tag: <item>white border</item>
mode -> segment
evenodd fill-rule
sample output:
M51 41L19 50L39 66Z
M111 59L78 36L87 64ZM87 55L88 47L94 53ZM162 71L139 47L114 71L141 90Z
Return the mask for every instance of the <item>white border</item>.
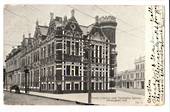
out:
M1 25L0 30L1 38L0 36L1 41L0 46L0 53L2 54L3 52L3 5L6 4L82 4L91 5L95 4L102 5L165 5L165 12L166 10L165 17L165 23L166 27L165 32L165 60L166 58L165 65L166 69L165 86L166 86L165 91L165 104L162 106L136 106L87 106L38 106L9 106L3 105L3 91L2 87L3 83L2 79L3 79L2 75L3 71L3 65L0 65L1 69L0 70L1 73L0 78L0 111L6 112L10 111L11 112L21 112L21 111L25 112L30 111L51 112L55 111L64 112L74 111L72 112L113 112L111 111L120 112L124 111L129 112L135 112L139 111L150 112L169 112L170 105L169 104L169 78L169 5L169 0L42 0L29 0L25 1L21 0L5 0L0 2L0 14L1 16L0 21ZM3 54L2 56L1 54L0 58L3 64Z

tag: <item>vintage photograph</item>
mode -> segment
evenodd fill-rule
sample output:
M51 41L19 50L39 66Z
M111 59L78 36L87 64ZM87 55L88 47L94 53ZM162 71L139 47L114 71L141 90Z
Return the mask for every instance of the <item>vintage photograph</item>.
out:
M4 101L4 105L111 105L145 105L145 96L146 88L145 79L149 74L145 74L146 52L145 53L146 45L146 10L147 6L123 5L4 5L4 48L3 79Z

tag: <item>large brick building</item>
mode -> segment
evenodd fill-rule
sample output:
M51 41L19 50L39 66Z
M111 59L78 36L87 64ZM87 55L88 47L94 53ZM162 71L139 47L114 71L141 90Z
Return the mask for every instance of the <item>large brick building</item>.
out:
M91 86L93 91L109 91L113 89L115 85L114 80L114 76L116 73L116 68L117 64L116 59L117 54L116 50L115 35L117 23L115 17L111 16L100 17L96 16L95 23L88 26L79 25L76 19L74 9L71 12L71 16L68 20L66 16L63 18L56 16L54 19L54 14L50 12L50 19L49 26L40 26L37 20L34 35L29 34L27 38L24 34L23 36L23 40L20 45L16 48L12 50L6 58L6 73L8 82L6 86L10 86L16 84L21 88L25 88L25 73L24 71L26 67L29 71L27 75L27 84L30 90L34 90L39 91L60 93L75 92L86 92L88 89L88 80L89 64L89 60L91 60L91 65L90 69L91 73ZM90 44L91 50L86 49L87 45L86 44L87 39ZM90 56L87 54L90 52Z

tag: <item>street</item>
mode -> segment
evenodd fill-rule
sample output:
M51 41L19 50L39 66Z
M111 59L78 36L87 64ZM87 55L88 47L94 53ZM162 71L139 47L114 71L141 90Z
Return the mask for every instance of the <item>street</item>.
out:
M53 99L46 98L34 96L32 96L24 94L20 94L12 93L4 91L4 104L9 105L75 105L77 104L73 102L61 101Z
M21 94L11 93L4 91L4 103L10 105L76 105L76 102L87 103L88 99L88 95L87 93L83 93L65 94L61 94L43 93L30 91L29 93L30 95L25 94ZM119 90L117 90L116 93L92 93L92 104L99 105L143 105L144 103L144 95L140 95L134 94L127 92ZM61 100L56 100L56 99L60 99Z
M133 104L138 105L142 105L143 103L144 97L146 96L134 94L127 92L119 90L117 90L116 93L92 93L92 104L101 105L135 105ZM74 101L85 103L88 103L88 94L86 93L80 93L64 94L59 94L43 93L30 91L29 94L41 96L45 96L45 97L61 99L65 100Z

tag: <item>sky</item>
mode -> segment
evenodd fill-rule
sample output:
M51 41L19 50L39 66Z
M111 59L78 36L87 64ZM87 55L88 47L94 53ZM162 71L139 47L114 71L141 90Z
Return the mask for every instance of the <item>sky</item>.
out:
M49 24L50 16L50 12L54 12L54 16L58 16L63 17L66 15L69 18L71 15L71 11L74 7L75 11L75 16L79 24L87 26L95 22L94 18L96 15L101 16L106 16L111 15L115 16L118 24L117 26L116 33L116 42L117 46L116 49L118 53L117 57L117 61L118 65L117 70L120 71L131 69L134 69L134 60L141 56L144 56L145 48L145 7L143 6L117 5L109 5L105 6L99 5L98 6L92 5L41 5L6 5L4 8L4 54L3 56L5 61L5 56L11 51L13 47L15 47L20 44L23 38L22 36L24 33L27 37L29 33L34 34L36 20L38 20L40 25L47 25Z

